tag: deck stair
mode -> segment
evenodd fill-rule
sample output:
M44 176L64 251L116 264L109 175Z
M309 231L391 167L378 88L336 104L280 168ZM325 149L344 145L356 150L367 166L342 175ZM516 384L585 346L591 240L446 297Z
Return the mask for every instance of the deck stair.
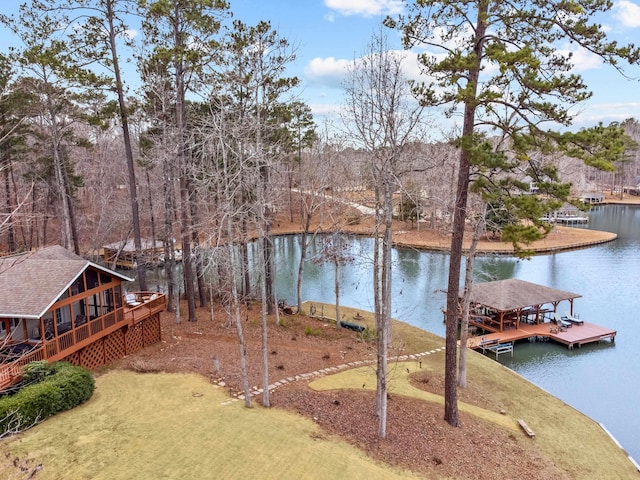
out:
M487 351L493 352L497 359L500 354L510 353L513 358L513 342L505 342L501 343L500 338L494 338L492 339L485 339L480 341L480 347L483 353Z

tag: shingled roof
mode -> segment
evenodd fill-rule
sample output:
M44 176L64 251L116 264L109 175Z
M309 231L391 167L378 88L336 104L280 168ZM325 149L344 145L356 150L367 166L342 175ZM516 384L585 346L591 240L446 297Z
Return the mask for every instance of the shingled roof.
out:
M478 303L497 311L510 311L552 303L573 299L581 297L581 295L548 287L541 285L517 279L509 279L505 280L474 284L472 288L471 302Z
M55 245L37 251L0 258L0 317L35 318L40 318L69 286L90 266L126 281L131 281L132 279L89 261L60 246Z

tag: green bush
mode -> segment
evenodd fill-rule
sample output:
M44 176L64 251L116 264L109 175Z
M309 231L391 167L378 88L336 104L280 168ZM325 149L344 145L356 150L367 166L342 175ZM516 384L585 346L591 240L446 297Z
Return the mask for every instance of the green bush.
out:
M54 374L56 372L52 366L54 364L49 364L46 360L42 360L29 363L23 369L22 383L25 385L29 385L34 383L38 383L42 381L47 377Z
M315 329L312 327L308 325L305 328L305 335L310 336L318 336L322 333L321 332L319 329Z
M371 341L373 341L377 339L377 329L373 328L374 329L367 327L359 334L361 339L362 340L366 342Z
M26 366L25 374L28 378L38 383L31 383L12 396L0 398L0 437L8 433L23 430L59 412L68 410L86 401L92 396L95 386L91 373L85 369L65 362L60 362L44 365L40 362L33 362L38 365Z

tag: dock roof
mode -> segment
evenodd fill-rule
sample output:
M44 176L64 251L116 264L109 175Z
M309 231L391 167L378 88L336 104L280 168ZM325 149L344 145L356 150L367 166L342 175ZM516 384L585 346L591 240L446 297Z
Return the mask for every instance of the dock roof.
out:
M580 294L564 291L517 279L498 280L497 281L473 284L470 302L479 303L494 310L506 312L547 304L547 303L556 304L564 300L570 300L581 297Z
M135 253L136 249L135 244L133 239L129 239L125 242L116 242L105 245L101 248L112 250L115 250L130 253ZM164 247L164 243L159 240L152 241L154 240L142 238L141 241L141 246L142 250L161 249Z

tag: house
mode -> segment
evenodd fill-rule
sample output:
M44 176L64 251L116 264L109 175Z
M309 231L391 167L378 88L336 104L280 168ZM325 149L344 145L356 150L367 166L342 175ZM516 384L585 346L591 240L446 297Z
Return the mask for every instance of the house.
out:
M63 360L91 369L96 368L160 340L160 312L165 309L166 299L164 294L156 292L145 292L123 295L123 283L132 279L87 260L59 246L52 246L41 250L0 258L0 390L20 379L21 367L32 361L41 360L54 361Z
M561 208L553 212L548 213L540 220L550 223L575 224L583 224L589 222L589 217L576 207L570 204L564 204Z
M125 242L117 242L102 246L104 264L117 268L135 269L138 261L136 254L136 248L133 240L128 240ZM162 241L145 239L141 239L141 246L143 258L142 261L146 264L154 264L159 263L164 253L164 245Z
M600 204L604 203L605 199L605 195L604 194L596 193L585 193L581 195L581 200L583 203L593 205Z
M540 193L539 188L537 184L532 177L529 176L525 176L522 180L523 184L528 184L528 190L524 191L525 196L526 195L536 195Z

